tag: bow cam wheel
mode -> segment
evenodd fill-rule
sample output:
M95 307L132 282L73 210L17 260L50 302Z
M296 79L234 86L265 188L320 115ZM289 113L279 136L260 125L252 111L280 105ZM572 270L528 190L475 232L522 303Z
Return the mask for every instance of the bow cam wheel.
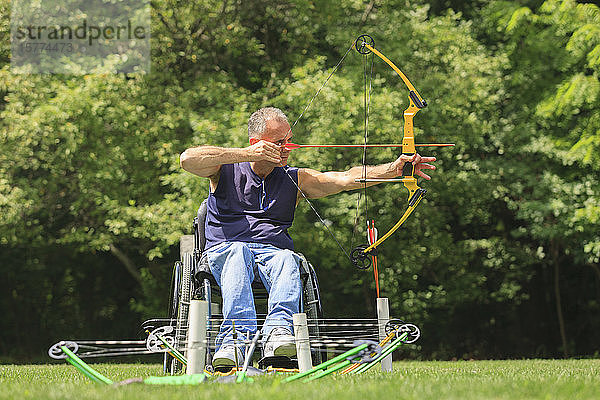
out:
M367 44L372 47L374 47L374 40L371 36L364 34L359 36L356 40L355 45L356 50L361 54L366 55L370 54L372 52L364 45Z
M64 346L68 349L74 353L77 353L79 347L76 342L68 341L62 341L57 343L50 347L48 351L49 356L54 359L66 359L67 356L60 347Z
M354 248L351 253L351 259L354 266L359 269L364 270L368 269L372 263L372 256L371 252L366 253L363 251L369 247L366 245L361 245Z

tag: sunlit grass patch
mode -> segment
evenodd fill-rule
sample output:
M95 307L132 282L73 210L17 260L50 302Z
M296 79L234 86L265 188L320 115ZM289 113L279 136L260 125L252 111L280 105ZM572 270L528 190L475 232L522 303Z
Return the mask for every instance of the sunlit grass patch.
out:
M84 398L121 399L191 399L280 399L284 400L321 398L342 399L396 399L401 398L420 399L541 399L552 398L585 399L600 398L600 360L516 360L511 361L395 362L393 373L383 373L376 369L360 375L332 376L306 384L300 382L283 384L278 376L259 377L254 383L235 384L208 383L197 386L148 386L139 384L117 387L95 384L68 364L42 365L0 365L0 399L34 398L39 399L80 399ZM161 376L161 366L156 364L92 364L94 368L116 382L135 377Z

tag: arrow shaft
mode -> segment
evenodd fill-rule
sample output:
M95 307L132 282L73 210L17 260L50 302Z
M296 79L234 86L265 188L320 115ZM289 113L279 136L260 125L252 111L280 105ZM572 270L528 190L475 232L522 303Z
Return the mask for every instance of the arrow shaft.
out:
M403 144L369 144L365 145L357 144L299 144L289 143L284 146L290 150L300 148L365 148L363 147L372 148L397 147L403 147ZM456 144L433 144L415 144L416 147L450 147Z

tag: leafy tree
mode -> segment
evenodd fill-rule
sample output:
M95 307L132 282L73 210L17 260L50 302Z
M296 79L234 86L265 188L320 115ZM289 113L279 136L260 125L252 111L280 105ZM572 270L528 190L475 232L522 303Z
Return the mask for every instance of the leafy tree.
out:
M162 0L152 1L152 68L150 74L16 75L10 70L9 1L0 0L0 260L3 270L1 308L7 328L0 342L2 357L37 354L52 341L68 337L121 337L134 335L133 320L165 314L171 265L177 257L179 236L189 234L195 210L208 193L207 181L180 170L178 156L186 147L207 144L242 147L247 145L245 124L252 110L268 105L280 106L294 122L343 56L344 61L294 128L294 141L301 143L361 143L363 139L364 59L349 46L360 33L373 35L376 46L404 71L430 105L414 119L417 142L455 142L455 148L421 151L439 157L433 181L423 182L428 195L402 229L379 248L381 293L390 298L393 314L419 324L424 332L422 344L411 352L414 357L446 358L547 356L593 353L600 302L598 210L598 50L598 6L558 0L517 2L404 1L332 2L207 1L187 3ZM300 202L292 231L297 246L319 270L327 317L374 316L374 284L371 271L355 271L306 203ZM394 224L407 206L405 188L382 184L363 194L345 193L313 202L344 248L364 242L366 220L354 210L367 207L381 234ZM369 142L378 143L398 142L402 134L402 113L408 104L406 87L389 67L375 58L373 66ZM290 164L324 170L343 170L361 163L361 151L306 150L295 150ZM368 164L388 162L398 155L394 149L367 152Z
M573 1L546 1L538 10L502 2L493 2L485 12L506 34L503 39L511 61L511 82L508 89L513 99L507 113L522 116L514 127L512 142L521 144L515 148L522 154L521 161L510 170L510 177L519 174L520 179L507 183L507 206L514 212L516 219L511 229L513 237L534 250L538 274L550 268L554 276L552 283L558 329L561 337L563 356L579 351L575 341L567 338L589 335L590 324L579 325L574 319L564 315L565 304L577 302L578 293L571 290L564 293L566 284L576 284L572 276L581 273L590 276L584 282L600 281L596 264L599 258L597 225L598 167L593 161L598 149L598 72L597 57L599 38L598 22L600 17L597 5L578 4ZM598 309L598 298L591 297L585 307L591 312ZM589 283L584 292L590 292ZM562 271L568 271L569 279Z

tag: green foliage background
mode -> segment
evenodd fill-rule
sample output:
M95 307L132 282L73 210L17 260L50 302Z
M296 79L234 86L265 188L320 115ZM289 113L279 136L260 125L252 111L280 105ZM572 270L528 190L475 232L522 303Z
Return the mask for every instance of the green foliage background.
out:
M152 70L150 74L16 75L10 69L10 0L0 0L0 322L0 359L43 359L47 346L62 338L126 338L135 336L140 320L166 314L171 268L178 255L179 235L189 234L196 209L208 193L207 181L180 170L178 156L187 147L205 144L242 147L247 141L244 124L252 111L266 105L278 106L294 121L358 34L370 33L379 48L406 73L430 105L415 118L417 142L455 142L455 148L427 151L439 158L433 180L424 184L429 194L403 228L380 248L382 293L391 300L392 314L420 324L424 337L412 357L444 359L579 356L598 355L600 322L600 156L600 9L595 5L570 0L526 1L311 1L277 2L257 0L179 2L162 0L152 1ZM300 203L292 231L296 246L318 269L327 317L374 316L373 273L353 269L306 204ZM362 137L362 59L352 51L293 132L298 143L359 143ZM408 103L405 86L388 67L375 63L370 126L370 142L397 142L402 133L402 112ZM314 202L340 241L348 247L352 241L356 193L345 193ZM406 206L406 191L399 186L378 186L369 192L370 211L381 232L395 223ZM324 170L343 170L360 163L361 151L297 150L289 163ZM370 164L393 160L394 150L385 149L368 153ZM365 235L362 222L354 238Z

